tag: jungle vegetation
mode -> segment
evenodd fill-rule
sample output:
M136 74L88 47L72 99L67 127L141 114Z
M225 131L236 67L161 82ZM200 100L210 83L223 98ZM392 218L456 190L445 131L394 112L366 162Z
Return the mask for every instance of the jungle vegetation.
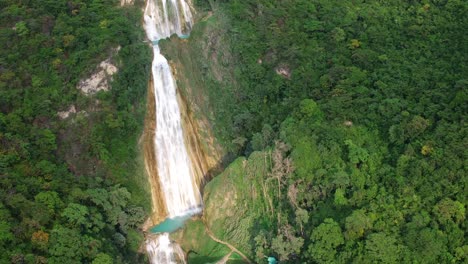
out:
M120 8L117 0L87 0L67 1L63 0L25 1L5 0L0 3L0 263L134 263L143 262L143 256L137 253L143 237L136 229L145 219L150 202L138 181L144 175L138 162L137 138L141 134L146 102L145 98L151 55L150 51L142 41L145 35L140 26L141 13L138 7ZM90 75L99 63L111 55L119 70L111 83L112 89L89 97L83 95L76 87L79 80ZM63 121L56 114L68 109L73 104L78 112ZM120 46L119 53L112 52Z
M248 230L252 238L243 248L258 262L264 261L264 256L275 256L283 263L460 263L468 261L466 206L467 202L467 85L468 40L466 34L468 2L460 0L380 1L296 0L194 0L198 10L222 12L229 25L225 37L234 61L228 62L235 75L235 83L220 89L215 80L205 80L212 107L216 134L233 156L249 156L249 162L255 163L261 153L269 154L271 162L268 174L275 216L254 216L255 228ZM37 1L4 0L0 5L0 263L139 263L145 260L136 253L142 237L135 229L144 219L150 201L139 183L137 139L143 124L145 94L151 56L140 27L141 13L138 7L119 8L115 0ZM75 88L79 80L92 73L98 63L111 55L111 49L119 46L120 50L113 59L120 67L110 90L87 98ZM80 111L69 120L60 120L56 114L72 104ZM242 172L243 166L239 162L234 165Z
M467 186L467 99L468 71L467 66L468 38L466 33L468 2L456 0L387 1L289 0L255 0L209 1L197 0L198 8L223 13L229 27L225 36L235 62L231 62L236 82L221 88L214 79L207 77L208 89L215 90L209 99L212 104L217 135L234 156L248 156L259 151L269 154L272 161L269 174L275 216L260 215L255 219L256 227L248 230L253 238L250 242L248 253L261 263L265 256L274 256L284 263L466 263L468 256L466 208L468 191Z

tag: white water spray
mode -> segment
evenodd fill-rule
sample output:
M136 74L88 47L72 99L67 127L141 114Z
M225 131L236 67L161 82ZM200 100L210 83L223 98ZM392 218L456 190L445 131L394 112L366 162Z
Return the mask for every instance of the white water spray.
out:
M174 264L178 262L185 263L184 257L184 253L180 246L176 244L171 242L169 238L169 234L165 233L159 235L153 239L148 239L146 243L146 247L150 260L151 264L165 263L169 264Z
M152 64L153 86L156 103L156 129L154 141L158 175L166 206L170 218L190 213L196 213L201 211L201 196L195 179L194 172L185 144L182 128L181 115L177 100L176 87L168 62L160 53L158 41L174 34L184 36L188 34L193 22L189 6L184 0L147 0L144 16L144 25L147 36L153 43L154 60ZM185 260L181 249L177 244L170 242L168 233L164 233L148 239L146 243L146 248L152 264L167 263L174 263Z

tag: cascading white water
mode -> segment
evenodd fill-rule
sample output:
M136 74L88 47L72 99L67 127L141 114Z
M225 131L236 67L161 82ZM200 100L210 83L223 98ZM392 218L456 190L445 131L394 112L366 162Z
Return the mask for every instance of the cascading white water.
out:
M171 242L167 233L158 235L155 239L149 239L146 243L146 248L152 264L163 263L176 263L177 260L184 262L184 254L180 246L176 244Z
M201 198L185 143L182 128L181 115L177 99L175 82L172 75L170 67L167 61L160 53L158 41L174 34L181 36L187 35L192 25L192 17L189 6L184 0L147 0L144 16L144 26L148 37L153 43L154 60L152 64L153 86L156 103L156 131L154 139L158 173L160 183L168 213L170 218L190 213L201 212ZM178 260L184 261L183 253L178 245L170 242L168 233L164 233L147 240L146 247L152 263L174 263Z
M172 34L185 35L191 28L193 21L189 6L184 0L147 0L144 16L146 34L150 40L155 41L161 39L170 37Z
M154 52L154 58L152 66L152 70L155 93L156 105L156 128L155 143L158 174L164 194L166 206L170 217L183 215L188 210L199 207L201 199L195 183L189 157L185 146L181 121L181 115L177 100L175 82L171 74L171 71L167 61L159 52L159 48L156 44L153 48Z

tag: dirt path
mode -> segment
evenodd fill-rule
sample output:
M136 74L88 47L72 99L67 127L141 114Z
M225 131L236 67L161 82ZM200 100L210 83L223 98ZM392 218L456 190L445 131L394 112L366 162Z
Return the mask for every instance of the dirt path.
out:
M226 264L226 263L229 259L233 252L232 250L230 253L229 253L220 260L217 262L215 263L218 264Z
M213 233L208 228L205 222L205 228L206 232L213 240L230 248L231 250L232 252L229 254L227 255L228 259L229 257L232 253L233 252L235 252L243 258L245 262L250 263L252 263L249 258L232 245L229 243L221 240L215 237ZM227 257L225 256L222 260L223 260ZM224 263L226 262L222 262L220 263ZM226 260L227 262L227 259Z

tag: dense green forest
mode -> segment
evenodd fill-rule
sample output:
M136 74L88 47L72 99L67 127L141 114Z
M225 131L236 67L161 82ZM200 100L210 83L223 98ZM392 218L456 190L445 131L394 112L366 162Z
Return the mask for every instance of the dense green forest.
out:
M143 237L136 229L144 220L150 203L140 184L145 178L138 157L137 140L142 130L145 105L146 86L150 67L151 52L143 42L145 35L140 25L141 13L138 7L120 8L117 0L80 0L72 1L58 0L28 1L5 0L0 3L0 263L142 263L144 257L137 252ZM90 75L99 63L109 57L119 47L119 54L113 54L112 61L120 70L113 78L110 92L102 92L90 97L84 96L76 87L79 80ZM57 112L66 110L72 104L79 110L65 121L58 118Z
M456 0L386 1L284 0L253 0L209 1L197 0L198 9L215 12L215 16L206 20L204 27L228 26L218 40L213 33L211 42L223 41L229 45L233 61L225 61L220 49L211 52L225 67L231 68L236 80L226 84L207 73L204 79L214 117L214 128L219 138L234 155L250 156L249 160L236 160L221 177L208 184L205 194L205 221L215 234L240 248L259 263L265 262L264 256L276 256L283 263L465 263L468 259L468 226L466 218L468 145L466 120L468 101L467 93L468 75L467 63L468 41L466 30L468 23L468 2ZM264 202L240 198L241 193L270 193L270 199L263 195ZM231 197L241 209L237 209L222 197ZM256 172L263 166L270 162L268 172ZM230 210L237 212L223 218ZM222 210L216 210L218 206L228 206ZM248 227L247 234L239 229ZM236 195L228 196L236 189Z
M199 13L215 12L213 16L195 26L190 43L203 39L199 30L211 27L223 33L209 41L225 44L212 59L199 67L206 73L199 76L213 115L210 119L217 137L230 154L231 160L241 155L206 187L204 222L189 222L182 246L195 241L193 248L203 246L221 257L230 251L204 234L206 225L220 238L231 243L256 262L265 262L265 256L274 256L284 263L468 263L467 182L468 141L466 120L467 106L468 2L460 0L389 1L284 0L193 0ZM130 7L120 8L118 0L5 0L0 2L0 263L142 263L146 261L137 251L143 238L136 228L144 221L149 204L149 195L143 190L144 174L137 143L143 123L145 97L151 57L141 26L141 1ZM112 90L85 97L76 87L79 80L90 75L99 63L109 57L120 69L111 82ZM63 121L56 115L73 104L79 111ZM212 77L212 65L227 69L233 75ZM192 260L196 263L205 263L202 247ZM191 55L203 60L202 52Z

